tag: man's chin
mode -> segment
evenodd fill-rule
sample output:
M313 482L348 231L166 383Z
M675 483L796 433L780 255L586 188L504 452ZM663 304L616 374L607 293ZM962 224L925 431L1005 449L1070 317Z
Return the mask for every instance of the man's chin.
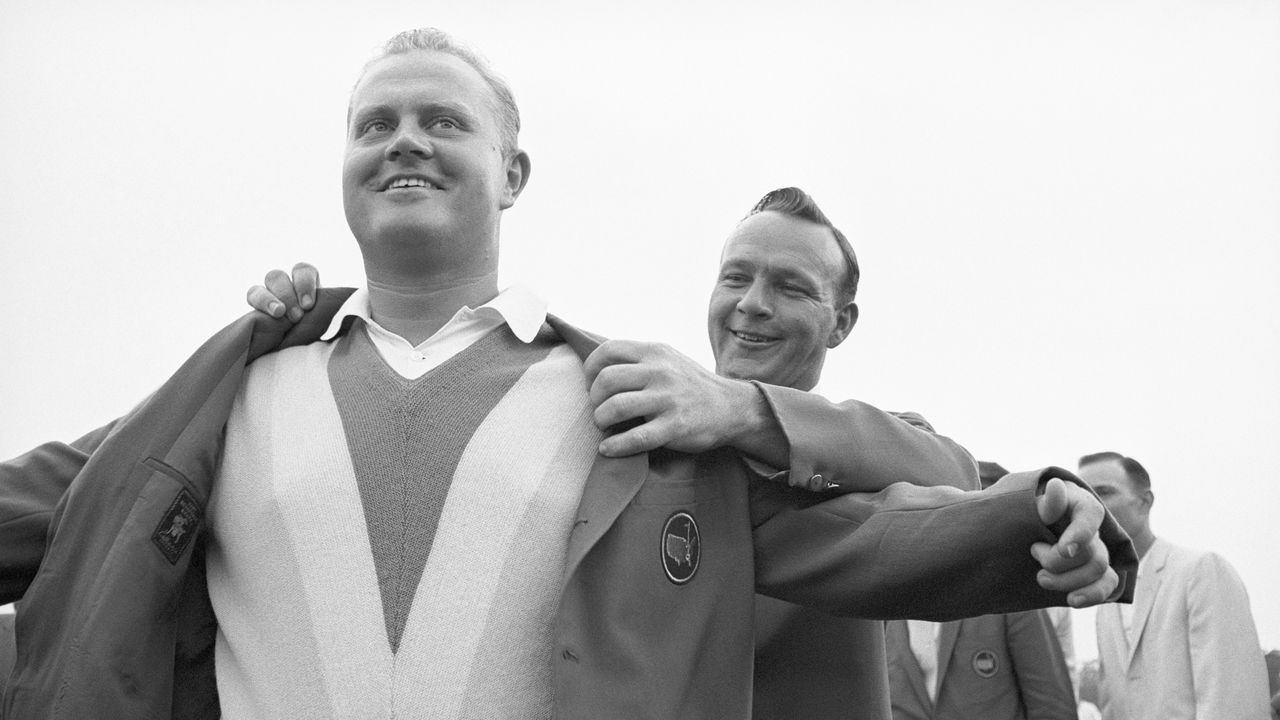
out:
M756 380L767 383L772 383L770 378L773 374L767 364L756 360L735 358L717 366L717 373L724 377L740 380Z

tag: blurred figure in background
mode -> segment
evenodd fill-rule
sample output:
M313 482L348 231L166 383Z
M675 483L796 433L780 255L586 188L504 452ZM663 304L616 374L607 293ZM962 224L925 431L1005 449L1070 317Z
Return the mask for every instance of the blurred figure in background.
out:
M1128 605L1107 604L1097 608L1097 630L1100 676L1098 689L1103 720L1264 720L1269 716L1266 672L1246 590L1234 568L1218 554L1180 547L1153 535L1149 516L1154 500L1149 474L1139 462L1115 452L1100 452L1080 458L1079 474L1091 486L1132 539L1140 559L1134 604Z
M914 620L897 620L886 623L889 679L893 719L900 720L1076 720L1076 701L1069 669L1049 614L1043 610L1016 613L989 615L943 623ZM979 478L984 489L1009 473L998 462L979 462Z
M889 621L886 626L886 641L889 651L888 668L894 720L1075 720L1078 714L1070 676L1051 624L1043 609L1025 612L977 617L943 623L912 620Z

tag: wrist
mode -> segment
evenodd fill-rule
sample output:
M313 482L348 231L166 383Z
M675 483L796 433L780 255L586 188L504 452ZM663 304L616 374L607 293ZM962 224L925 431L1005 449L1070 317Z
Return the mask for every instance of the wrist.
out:
M753 383L744 380L724 379L727 388L728 406L722 444L744 451L749 451L767 431L771 425L772 417L767 402L760 391Z

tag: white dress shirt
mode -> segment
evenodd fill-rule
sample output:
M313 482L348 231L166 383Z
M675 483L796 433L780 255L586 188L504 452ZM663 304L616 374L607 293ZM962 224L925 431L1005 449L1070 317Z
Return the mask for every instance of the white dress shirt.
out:
M932 701L936 701L938 690L938 663L939 639L941 624L936 622L917 620L908 620L908 635L911 648L923 673L927 690Z
M406 379L417 379L465 349L489 332L505 323L522 342L528 343L534 339L546 318L547 303L524 286L513 286L501 292L491 300L475 309L465 306L459 309L449 321L431 336L415 347L401 336L388 330L371 318L368 288L357 289L341 307L320 339L327 341L336 336L345 318L353 316L363 319L367 334L388 365Z

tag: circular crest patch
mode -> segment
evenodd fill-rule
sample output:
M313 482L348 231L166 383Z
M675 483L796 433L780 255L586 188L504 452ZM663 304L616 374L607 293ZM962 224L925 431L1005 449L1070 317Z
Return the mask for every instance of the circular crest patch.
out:
M975 673L983 678L991 678L995 676L999 668L999 662L998 658L994 652L987 650L982 650L974 654L972 661L972 666Z
M678 585L682 585L690 581L696 572L700 561L700 537L696 521L689 512L679 511L670 516L665 522L662 532L660 553L664 571L669 580Z

